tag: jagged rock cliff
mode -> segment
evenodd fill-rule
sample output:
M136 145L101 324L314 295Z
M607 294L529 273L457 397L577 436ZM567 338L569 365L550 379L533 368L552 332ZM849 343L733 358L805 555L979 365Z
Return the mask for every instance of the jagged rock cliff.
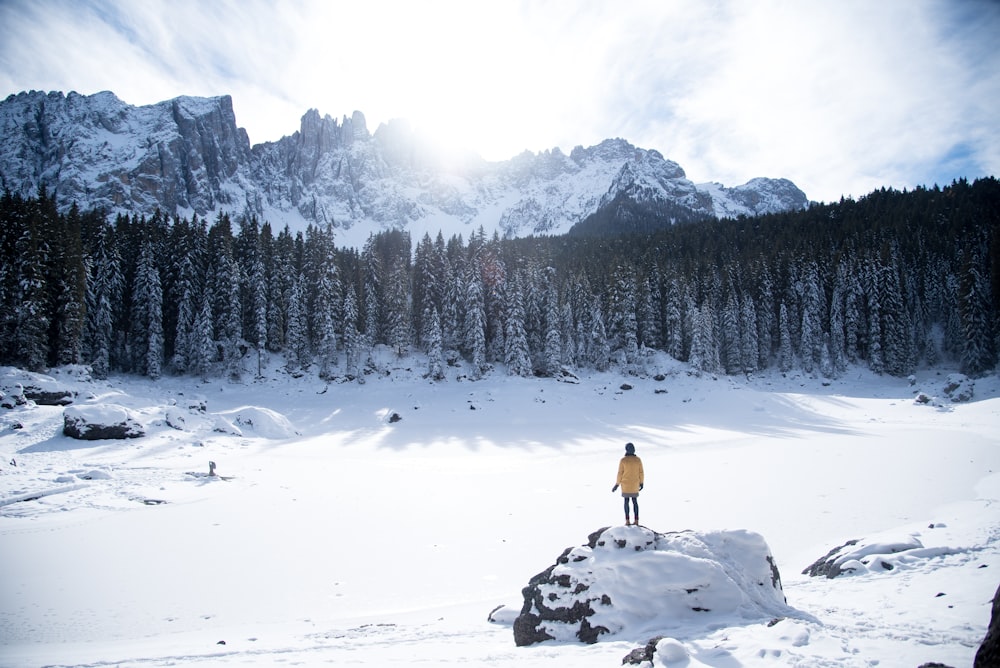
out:
M467 233L480 227L509 236L563 233L604 205L623 199L654 204L664 203L693 217L749 215L801 208L808 202L802 191L785 179L756 179L732 189L716 184L697 185L688 180L682 168L656 151L638 148L621 139L610 139L588 148L576 147L568 156L557 148L539 153L526 152L504 162L488 162L472 154L445 154L402 121L389 122L371 133L361 112L337 120L311 109L303 117L298 131L279 140L251 146L246 132L237 126L230 96L207 98L182 97L146 106L130 106L109 92L90 95L32 92L8 96L0 105L0 187L28 196L44 185L60 205L100 206L111 212L150 214L157 208L170 214L211 216L223 210L237 216L248 213L297 230L309 223L331 223L338 228L342 243L359 243L371 233L388 228L405 228L414 233Z

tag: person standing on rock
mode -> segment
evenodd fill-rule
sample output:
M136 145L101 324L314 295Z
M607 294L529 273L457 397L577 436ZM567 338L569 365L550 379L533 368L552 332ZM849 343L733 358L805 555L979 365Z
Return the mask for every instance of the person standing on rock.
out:
M644 488L644 473L641 459L635 455L635 447L631 442L626 444L625 449L626 454L620 460L616 482L611 492L617 491L620 486L624 500L625 524L630 526L630 499L635 518L635 525L639 525L638 493Z

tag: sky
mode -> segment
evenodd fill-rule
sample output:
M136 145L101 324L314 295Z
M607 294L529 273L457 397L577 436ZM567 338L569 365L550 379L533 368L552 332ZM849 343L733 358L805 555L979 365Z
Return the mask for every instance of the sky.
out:
M393 119L405 119L421 132L450 147L470 149L490 160L503 160L523 152L592 145L616 136L680 163L692 181L739 185L756 176L790 178L815 202L861 196L879 187L908 188L1000 174L1000 3L995 0L719 0L699 2L679 0L505 0L372 0L344 2L333 0L0 0L0 97L30 89L91 94L109 89L128 104L145 105L183 95L231 95L237 122L255 144L293 134L309 108L337 119L363 111L370 131Z

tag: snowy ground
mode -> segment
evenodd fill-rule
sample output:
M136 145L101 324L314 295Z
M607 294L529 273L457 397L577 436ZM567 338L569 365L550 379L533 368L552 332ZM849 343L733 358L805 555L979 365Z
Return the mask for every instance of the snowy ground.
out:
M78 442L62 435L62 408L41 406L0 411L0 665L366 665L619 666L624 655L649 640L648 628L587 645L551 642L517 649L510 626L486 621L500 603L519 610L521 588L568 546L583 544L592 530L623 522L620 496L610 493L623 444L632 440L645 464L647 482L641 497L642 524L658 531L746 529L763 534L777 560L789 605L801 614L770 626L663 625L676 666L915 666L930 661L968 667L985 630L1000 568L1000 380L978 379L973 402L953 404L942 395L946 372L921 371L914 382L858 372L834 382L773 374L752 379L688 375L678 364L661 363L666 380L595 373L576 384L493 375L484 382L421 380L416 360L412 368L358 383L332 384L270 372L270 379L242 384L123 378L82 384L78 403L112 403L130 408L147 430L146 437L124 441ZM851 538L890 543L915 538L927 549L895 558L893 570L876 569L831 580L800 575L812 562ZM919 390L940 400L922 406L913 399ZM210 460L222 477L207 477Z

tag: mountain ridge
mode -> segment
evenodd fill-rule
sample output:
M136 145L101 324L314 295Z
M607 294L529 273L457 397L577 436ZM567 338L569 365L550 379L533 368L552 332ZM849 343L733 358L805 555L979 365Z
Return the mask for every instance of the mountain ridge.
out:
M344 245L360 245L372 233L394 228L408 229L412 235L469 233L479 228L508 237L562 233L621 197L655 207L660 202L695 218L732 217L799 209L808 205L805 194L787 179L757 178L737 187L691 182L682 167L654 149L638 148L622 138L607 139L591 147L576 146L568 155L558 148L534 153L527 150L505 161L488 162L472 152L445 153L402 120L391 120L370 133L363 113L357 111L338 120L311 108L302 116L299 129L277 140L251 145L247 132L237 125L231 96L202 97L182 96L145 106L132 106L108 91L92 94L30 91L10 95L0 103L0 187L30 197L44 185L60 206L101 207L110 213L149 214L158 209L172 215L211 217L221 212L253 215L279 226L302 229L309 224L332 224Z

